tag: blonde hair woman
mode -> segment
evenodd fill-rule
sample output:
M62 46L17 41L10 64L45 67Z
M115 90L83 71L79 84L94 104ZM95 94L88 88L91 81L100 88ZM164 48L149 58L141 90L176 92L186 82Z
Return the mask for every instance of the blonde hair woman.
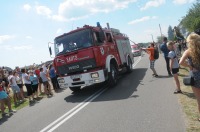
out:
M184 66L189 67L193 74L194 78L194 86L193 84L192 89L197 99L198 106L199 112L200 114L200 35L193 33L191 34L187 37L188 49L186 50L181 58L179 63ZM188 63L187 64L186 59L188 59ZM198 120L200 121L200 117Z

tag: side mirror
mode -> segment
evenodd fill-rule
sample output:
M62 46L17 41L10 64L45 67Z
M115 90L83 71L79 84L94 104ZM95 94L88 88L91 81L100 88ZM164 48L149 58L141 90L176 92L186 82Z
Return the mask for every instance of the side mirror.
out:
M52 54L52 50L50 46L49 49L50 57Z
M51 59L52 57L53 59L52 54L52 50L50 44L55 44L50 42L49 41L48 46Z

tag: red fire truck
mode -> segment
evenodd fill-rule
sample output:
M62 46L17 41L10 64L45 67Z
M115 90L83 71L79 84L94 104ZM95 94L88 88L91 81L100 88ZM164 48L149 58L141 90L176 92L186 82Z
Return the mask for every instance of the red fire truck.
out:
M80 28L78 28L55 38L54 42L55 56L54 61L53 61L56 72L58 76L58 81L61 88L68 87L73 91L78 91L84 86L88 86L106 81L110 86L114 86L117 82L118 76L121 71L126 70L126 72L132 72L132 67L134 60L130 45L129 38L125 34L121 33L118 29L110 28L108 23L106 28L102 28L98 22L96 26L92 26L86 25ZM50 53L51 55L51 47L49 47Z

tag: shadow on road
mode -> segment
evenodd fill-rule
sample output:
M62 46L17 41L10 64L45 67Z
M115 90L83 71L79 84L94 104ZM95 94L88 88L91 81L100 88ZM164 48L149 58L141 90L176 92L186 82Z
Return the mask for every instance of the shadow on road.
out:
M0 119L0 124L1 126L4 122L8 121L8 120L12 115L13 114L8 115L7 113L6 116L5 116L1 118Z
M170 78L174 76L164 75L160 75L157 77L155 78Z
M195 99L197 98L195 96L194 93L182 92L182 94L190 98Z
M139 85L143 85L142 82L147 70L147 68L137 68L139 69L134 69L132 73L128 74L123 74L118 81L118 82L116 86L112 88L108 88L101 96L94 100L94 102L103 101L120 100L130 98L136 98L140 96L136 95L133 95L134 92L138 90L137 89ZM106 88L106 85L104 84L101 84L93 86L87 87L86 87L79 92L73 93L65 98L66 102L70 102L74 103L77 102L81 102L88 97L94 93L102 88Z

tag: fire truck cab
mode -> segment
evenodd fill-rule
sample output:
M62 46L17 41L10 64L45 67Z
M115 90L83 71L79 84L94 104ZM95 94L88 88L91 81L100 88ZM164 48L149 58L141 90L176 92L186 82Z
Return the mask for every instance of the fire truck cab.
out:
M82 86L89 86L94 84L103 82L107 81L110 86L114 86L117 82L118 76L121 70L126 70L126 72L132 72L132 67L134 60L130 45L129 38L125 34L121 33L118 29L110 28L108 23L106 28L102 28L98 22L96 26L92 26L86 25L82 27L64 34L55 38L54 42L55 56L54 61L53 61L56 72L58 76L58 81L61 88L69 87L73 91L79 91Z

